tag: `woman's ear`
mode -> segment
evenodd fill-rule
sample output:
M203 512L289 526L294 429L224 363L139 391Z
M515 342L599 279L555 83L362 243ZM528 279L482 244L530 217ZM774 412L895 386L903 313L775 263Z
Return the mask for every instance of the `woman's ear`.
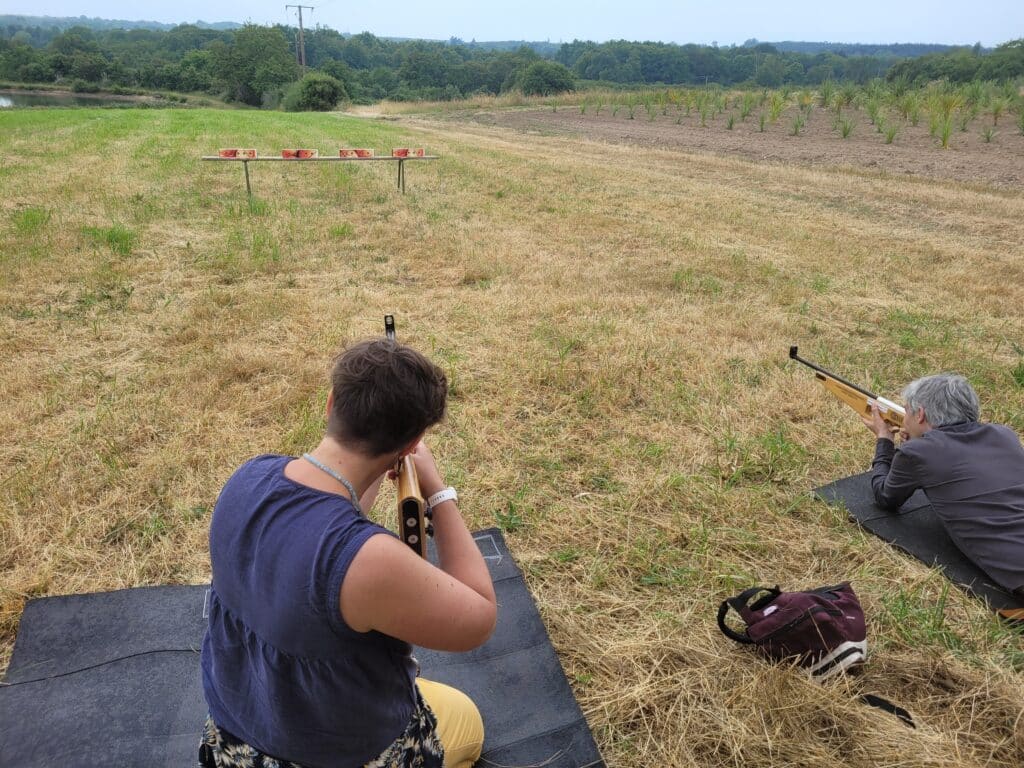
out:
M326 413L328 420L333 409L334 400L333 389L329 391L328 397L326 403Z

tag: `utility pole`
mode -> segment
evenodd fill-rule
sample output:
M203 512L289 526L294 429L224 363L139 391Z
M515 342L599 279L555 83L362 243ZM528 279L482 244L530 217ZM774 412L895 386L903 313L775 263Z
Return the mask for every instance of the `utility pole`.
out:
M311 6L297 5L286 5L286 10L293 7L298 9L299 31L299 62L301 66L303 75L305 74L306 62L304 42L304 34L302 12L304 8L308 9L312 11L315 7Z

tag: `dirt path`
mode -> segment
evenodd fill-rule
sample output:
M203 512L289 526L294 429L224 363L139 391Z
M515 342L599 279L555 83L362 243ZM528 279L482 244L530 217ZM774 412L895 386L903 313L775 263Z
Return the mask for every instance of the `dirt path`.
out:
M643 147L738 156L771 163L841 166L896 175L915 175L1019 191L1024 183L1024 137L1011 119L1003 118L989 142L984 141L983 130L991 124L991 116L977 117L963 133L957 124L948 149L942 149L937 140L929 136L926 117L916 127L903 123L891 145L861 111L847 114L854 123L853 132L844 140L833 126L833 115L816 108L798 136L791 135L796 112L793 108L760 132L756 114L741 122L737 116L732 130L727 129L728 112L701 126L698 114L657 114L651 121L641 107L630 120L624 107L614 117L608 105L597 115L591 105L585 115L573 107L448 114L444 119L503 127L527 133L564 136Z

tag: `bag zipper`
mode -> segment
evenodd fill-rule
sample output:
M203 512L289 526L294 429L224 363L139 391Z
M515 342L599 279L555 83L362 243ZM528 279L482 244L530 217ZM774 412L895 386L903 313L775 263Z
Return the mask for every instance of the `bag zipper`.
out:
M827 606L821 605L815 605L786 624L777 628L770 633L765 635L756 642L760 643L770 639L781 633L791 629L817 614L823 612L833 616L842 616L842 611L838 609L831 609Z

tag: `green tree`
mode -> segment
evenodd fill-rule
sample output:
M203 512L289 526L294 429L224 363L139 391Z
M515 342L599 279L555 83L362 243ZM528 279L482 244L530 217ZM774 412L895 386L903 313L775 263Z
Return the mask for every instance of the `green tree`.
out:
M354 99L356 95L352 86L357 79L356 73L342 60L328 60L318 69L325 74L341 82L347 94L348 98Z
M93 83L97 83L102 80L108 65L106 60L100 53L88 53L80 52L73 55L70 59L70 65L68 73L71 77Z
M372 99L382 99L392 97L400 85L397 74L391 69L384 67L375 67L363 76L362 81L365 94Z
M20 73L24 69L39 63L39 58L34 49L27 45L18 44L10 45L4 40L0 46L0 77L7 79L22 79ZM24 78L38 81L38 78Z
M52 40L49 47L55 53L71 56L78 52L93 53L99 53L99 47L91 30L83 27L72 27Z
M211 66L214 77L226 91L227 98L252 105L259 105L270 100L286 85L298 78L298 66L291 54L289 42L280 28L265 27L249 24L237 30L231 43L227 44L216 41L210 45Z
M211 74L212 64L212 58L208 50L189 50L183 57L179 63L179 90L190 91L205 91L211 89L213 82L213 78Z
M43 64L38 62L32 62L19 68L17 74L17 79L26 82L35 82L44 83L53 81L53 72Z
M575 82L571 71L561 64L550 61L536 61L528 66L524 71L519 82L521 89L525 95L548 95L575 90Z
M410 52L399 70L399 77L412 88L443 87L448 81L448 63L440 51L435 48L429 48L424 45Z
M778 56L774 54L768 54L760 64L757 69L755 81L758 85L765 87L774 88L780 86L784 81L787 71L785 62Z

